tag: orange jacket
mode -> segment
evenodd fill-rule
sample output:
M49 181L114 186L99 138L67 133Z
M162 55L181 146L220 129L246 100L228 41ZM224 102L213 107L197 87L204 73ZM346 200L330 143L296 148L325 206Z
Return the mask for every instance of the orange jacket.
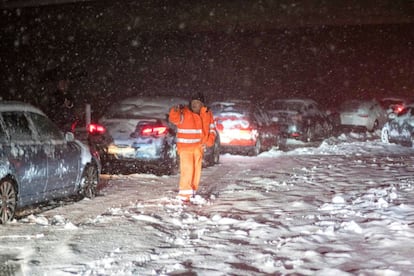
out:
M213 146L216 136L215 127L213 116L211 111L207 107L202 107L200 111L200 115L191 111L188 106L177 110L174 107L170 109L169 116L169 121L177 126L177 149L179 150L185 148L195 148L205 144L208 148L209 147Z

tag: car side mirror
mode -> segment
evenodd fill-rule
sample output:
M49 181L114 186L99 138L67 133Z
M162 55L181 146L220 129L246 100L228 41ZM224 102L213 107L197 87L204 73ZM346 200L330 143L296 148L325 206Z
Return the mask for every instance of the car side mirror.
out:
M73 133L71 132L65 132L65 141L70 142L75 140L75 137Z

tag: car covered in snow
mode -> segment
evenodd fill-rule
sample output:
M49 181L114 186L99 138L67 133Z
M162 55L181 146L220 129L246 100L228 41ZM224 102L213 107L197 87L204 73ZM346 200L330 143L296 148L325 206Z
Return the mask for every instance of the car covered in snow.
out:
M214 102L209 106L213 113L216 127L220 137L221 152L239 153L251 155L257 155L262 152L278 146L280 138L278 126L272 122L268 113L263 109L249 101L241 100L227 100Z
M72 132L63 133L58 128L42 111L35 107L25 103L14 101L0 101L0 223L7 223L14 218L16 210L23 207L56 199L78 194L91 198L95 196L99 180L100 164L98 156L92 154L88 146L75 139Z
M176 127L168 121L168 115L170 108L176 105L189 105L188 99L179 97L163 96L138 96L127 98L111 105L102 118L95 124L88 125L89 133L89 141L99 151L104 171L111 173L118 173L143 171L160 175L167 174L165 175L177 174L179 167L178 157L176 147ZM203 164L205 166L213 165L219 162L220 151L219 144L219 137L217 137L216 142L212 147L207 148L204 155Z
M365 129L369 131L374 131L381 128L386 123L387 119L387 115L386 111L377 100L373 99L368 100L352 99L353 100L348 100L342 103L339 110L340 114L340 122L342 128L354 128Z
M388 114L393 113L397 114L404 110L406 106L413 102L413 100L410 100L404 97L385 97L380 100L380 103L385 110L386 110Z
M300 140L304 142L311 142L327 138L332 134L333 126L332 122L325 111L319 106L317 102L311 99L291 98L284 99L275 99L266 103L266 107L271 117L273 122L277 123L280 127L280 131L284 138Z
M414 147L414 104L412 104L407 106L401 111L397 114L393 113L389 114L389 119L387 123L383 127L381 131L381 141L385 143L394 143Z

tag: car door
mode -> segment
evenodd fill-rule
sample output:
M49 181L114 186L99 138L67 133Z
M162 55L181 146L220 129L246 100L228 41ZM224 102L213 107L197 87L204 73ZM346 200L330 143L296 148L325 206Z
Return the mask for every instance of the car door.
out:
M30 117L34 127L37 131L39 138L42 142L47 156L48 174L47 191L52 194L52 197L62 194L68 191L74 191L79 177L80 155L80 147L75 143L66 141L64 135L53 122L45 116L34 113L33 112Z
M259 135L261 139L262 147L263 150L267 150L276 145L276 140L275 134L276 130L275 129L275 125L270 124L270 119L268 115L265 111L260 108L256 108L253 112L256 123L258 126Z
M16 179L19 185L19 191L20 203L24 204L28 204L42 201L45 195L47 180L47 157L44 150L42 142L38 140L24 112L18 111L6 111L1 113L2 123L7 134L7 146L3 150L3 154L7 155L15 174Z

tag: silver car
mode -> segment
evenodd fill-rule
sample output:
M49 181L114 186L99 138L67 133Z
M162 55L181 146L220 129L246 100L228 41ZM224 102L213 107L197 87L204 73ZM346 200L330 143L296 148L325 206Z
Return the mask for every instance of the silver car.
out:
M40 110L30 105L24 103L11 101L0 101L0 222L5 223L10 221L14 218L16 210L22 207L72 195L78 194L89 197L95 196L99 180L100 168L99 159L90 152L89 147L74 138L72 133L62 133L54 123Z
M90 124L95 129L89 129L89 140L91 144L98 149L102 162L104 171L110 173L134 173L138 171L153 173L159 175L168 174L166 175L177 174L179 167L178 157L176 147L176 127L168 122L168 115L170 108L176 105L186 105L190 102L186 99L178 97L160 96L138 96L128 98L113 104L108 110L103 117L99 119L98 124ZM220 154L219 147L219 139L218 136L213 147L208 148L204 156L203 164L206 166L218 163Z

